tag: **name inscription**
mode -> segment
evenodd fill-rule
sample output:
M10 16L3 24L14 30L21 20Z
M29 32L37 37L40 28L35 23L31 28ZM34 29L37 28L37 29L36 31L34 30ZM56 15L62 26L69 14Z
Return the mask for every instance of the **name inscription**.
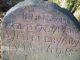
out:
M71 54L74 50L75 52L79 50L80 49L74 49L80 45L80 43L79 39L76 40L72 37L67 34L66 27L68 25L63 25L63 24L67 23L62 20L65 18L60 17L62 18L58 18L57 16L57 18L50 14L44 11L37 12L36 13L37 9L36 10L32 9L33 10L28 11L30 12L26 11L23 15L22 14L23 18L22 20L17 19L15 23L11 26L8 26L4 28L3 36L4 38L3 42L4 42L3 44L8 46L11 47L15 47L15 48L17 52L18 48L23 48L24 51L28 51L27 50L31 52L36 52L36 54L38 50L38 53L45 51L51 53L55 54L53 53L56 52L57 56L60 56L63 52L66 55L71 55ZM60 21L57 19L61 19ZM57 22L57 26L56 24ZM72 31L71 29L70 31ZM26 54L25 56L27 56Z

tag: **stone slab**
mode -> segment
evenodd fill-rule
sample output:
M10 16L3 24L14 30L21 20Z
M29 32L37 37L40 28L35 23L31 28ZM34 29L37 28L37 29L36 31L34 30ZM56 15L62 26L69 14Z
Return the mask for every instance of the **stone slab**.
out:
M57 9L51 7L47 5L48 6L44 5L32 5L28 6L24 6L17 9L10 13L6 16L4 18L2 32L2 42L4 47L3 52L4 52L3 55L3 60L80 60L80 32L79 30L70 18L69 18L64 14Z

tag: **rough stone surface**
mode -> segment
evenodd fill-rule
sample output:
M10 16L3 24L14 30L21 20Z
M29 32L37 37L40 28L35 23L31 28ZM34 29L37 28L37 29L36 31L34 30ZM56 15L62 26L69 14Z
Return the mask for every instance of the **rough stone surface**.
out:
M2 32L2 42L4 47L3 50L4 54L3 52L3 60L80 60L80 32L78 28L71 19L57 9L56 10L53 6L53 8L49 6L49 7L45 5L40 6L39 4L39 6L35 5L30 5L32 6L27 6L21 7L17 9L11 13L4 17Z

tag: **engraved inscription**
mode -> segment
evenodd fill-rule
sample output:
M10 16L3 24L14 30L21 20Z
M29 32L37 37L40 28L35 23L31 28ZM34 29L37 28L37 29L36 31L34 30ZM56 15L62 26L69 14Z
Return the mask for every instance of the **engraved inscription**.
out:
M9 47L15 47L16 51L17 52L18 52L20 48L24 50L22 51L26 52L24 54L23 52L25 60L27 60L29 54L31 57L31 54L35 54L37 57L37 54L45 52L46 53L52 53L52 54L56 53L58 58L60 56L62 55L60 54L70 55L74 52L76 52L80 50L79 48L80 44L80 38L74 39L74 37L68 34L73 34L75 33L71 33L67 34L67 31L66 27L70 25L64 24L68 22L64 21L65 18L63 17L58 17L56 14L55 18L53 14L43 10L33 7L31 9L31 7L27 9L27 8L28 7L24 8L28 10L22 10L25 12L21 15L23 16L22 20L21 20L17 18L17 19L13 25L13 26L8 25L11 27L6 26L4 27L3 32L3 38L4 36L3 43L5 45L9 45ZM69 30L68 31L70 32L74 30L71 30L75 28L72 27L73 28ZM76 34L80 35L79 33ZM59 20L60 18L60 22Z

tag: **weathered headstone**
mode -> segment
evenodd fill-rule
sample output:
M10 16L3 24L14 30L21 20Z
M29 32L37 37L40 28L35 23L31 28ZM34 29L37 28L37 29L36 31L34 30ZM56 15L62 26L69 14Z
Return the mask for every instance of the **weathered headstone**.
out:
M45 4L47 3L39 5L38 4L30 5L27 6L27 5L16 9L4 17L2 32L2 42L4 47L3 50L3 60L80 60L80 34L79 27L76 26L79 26L77 21L77 24L75 20L75 23L74 20L73 20L69 17L64 14L56 8L55 9L55 5L53 5L53 7L49 4Z

